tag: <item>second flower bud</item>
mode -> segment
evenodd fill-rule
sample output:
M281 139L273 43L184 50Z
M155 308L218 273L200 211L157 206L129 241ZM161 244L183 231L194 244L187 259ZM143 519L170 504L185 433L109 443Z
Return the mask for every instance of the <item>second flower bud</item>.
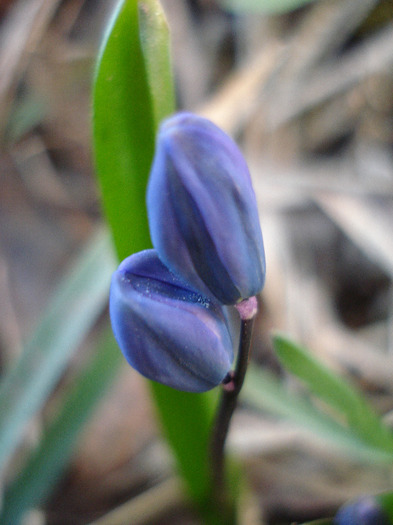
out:
M147 198L149 221L152 240L160 258L174 272L205 293L215 296L222 304L233 304L259 293L264 285L265 273L265 256L256 200L246 162L237 146L230 137L208 120L190 113L180 113L163 122L158 136L155 156L150 176Z

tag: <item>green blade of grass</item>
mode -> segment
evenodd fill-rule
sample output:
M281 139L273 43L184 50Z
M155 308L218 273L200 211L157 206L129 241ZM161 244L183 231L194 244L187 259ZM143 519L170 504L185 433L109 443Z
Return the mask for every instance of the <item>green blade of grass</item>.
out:
M311 432L322 440L331 444L336 448L350 454L355 459L360 459L367 462L384 464L393 462L393 454L388 452L361 439L358 434L340 424L328 415L318 410L308 399L295 395L284 388L281 381L272 374L266 371L250 365L242 392L242 399L253 406L257 408L292 421L303 429Z
M217 391L204 394L193 394L180 392L157 383L152 382L151 386L153 394L165 434L175 453L180 471L187 481L189 494L202 510L206 520L211 523L219 523L210 497L212 489L208 451L211 429L211 425L217 400ZM174 89L171 68L168 28L162 10L158 7L157 0L140 0L138 4L140 25L140 36L141 46L145 61L148 81L152 96L153 117L157 128L161 120L174 111Z
M217 398L216 391L209 392L205 394L193 394L178 391L157 383L151 383L152 389L166 437L171 444L175 452L181 473L187 481L190 495L204 510L208 509L211 492L208 450L208 445L210 438L210 430Z
M174 91L170 50L170 43L168 26L164 14L157 0L139 0L138 4L140 40L142 53L145 61L147 77L151 93L151 101L154 121L156 129L161 120L173 113L175 108Z
M109 26L100 52L94 85L93 102L93 136L96 171L102 192L102 201L114 240L117 253L120 260L135 252L151 247L145 207L145 195L147 179L154 151L155 129L150 92L144 59L139 38L137 0L127 0L120 2Z
M80 432L95 407L104 394L116 375L123 360L110 329L106 328L95 352L86 368L79 373L65 395L59 412L46 430L38 446L31 454L19 475L5 492L0 517L1 525L16 525L21 519L25 511L40 504L50 494L69 460Z
M393 492L386 492L375 495L375 498L378 503L383 509L385 511L391 522L393 522Z
M315 358L309 351L293 342L282 334L277 334L272 338L276 354L285 368L300 379L309 389L313 393L344 417L346 423L361 440L388 453L393 454L393 434L359 392L343 378L333 372Z
M174 111L174 94L169 50L170 46L168 31L159 1L153 0L126 0L120 3L104 40L97 67L93 99L94 115L94 144L96 167L101 186L104 208L111 228L119 259L151 246L148 228L145 195L148 176L153 157L155 136L160 120ZM212 518L215 509L208 509L208 502L211 498L211 486L208 462L208 444L213 408L214 394L190 394L176 391L162 385L151 383L152 392L164 433L171 446L191 497L205 515L206 523L220 523L219 517Z
M40 410L63 372L75 350L102 311L107 301L110 278L115 262L109 236L106 231L101 230L92 239L69 273L63 280L49 305L38 327L24 349L20 359L6 374L0 386L0 470L6 466L7 461L20 443L27 424L36 412Z

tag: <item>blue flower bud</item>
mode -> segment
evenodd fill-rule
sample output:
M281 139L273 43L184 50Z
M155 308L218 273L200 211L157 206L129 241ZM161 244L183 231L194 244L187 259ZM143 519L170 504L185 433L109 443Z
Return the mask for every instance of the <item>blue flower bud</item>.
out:
M164 121L159 132L155 156L148 185L147 200L150 229L153 244L162 260L171 270L205 293L214 296L224 304L233 304L259 293L263 287L265 276L265 257L256 201L247 165L239 149L229 136L207 119L188 113L180 113Z
M389 525L389 520L384 511L374 497L366 496L347 504L340 508L333 521L334 525Z
M145 377L183 391L202 392L211 389L221 383L230 369L233 359L233 348L228 326L223 307L217 301L204 297L181 279L170 272L159 259L155 250L146 250L126 258L120 265L112 278L110 294L110 316L115 337L128 363Z

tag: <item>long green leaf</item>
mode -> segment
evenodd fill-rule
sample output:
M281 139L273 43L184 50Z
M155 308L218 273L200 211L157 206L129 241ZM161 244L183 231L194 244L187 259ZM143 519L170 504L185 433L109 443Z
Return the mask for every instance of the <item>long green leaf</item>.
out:
M107 232L101 230L93 238L69 273L63 280L49 305L38 327L24 349L20 359L7 373L0 386L0 470L4 467L21 440L27 424L36 412L40 410L67 366L76 348L81 342L106 304L110 279L115 263L112 247Z
M23 469L5 493L0 516L0 524L5 525L14 525L18 524L25 511L40 504L51 492L70 458L80 431L95 407L106 391L118 371L123 360L120 352L110 330L106 328L102 336L95 353L87 367L80 372L64 397L60 411L45 432L38 446L32 453Z
M141 47L146 67L147 77L151 94L151 101L154 121L156 129L162 120L173 112L175 108L174 91L170 51L170 43L168 26L163 12L157 0L139 0L138 4L140 37Z
M94 85L93 102L93 123L94 147L96 170L101 187L104 208L113 236L117 253L120 260L134 252L151 247L145 207L145 194L148 175L154 151L155 129L150 92L144 59L139 38L138 13L136 0L125 0L120 3L111 21L100 52Z
M329 405L338 413L342 415L350 428L365 442L386 452L393 454L393 434L359 392L343 378L333 372L315 358L309 351L293 342L282 334L276 334L273 339L274 347L277 355L284 366L306 384L310 391Z
M335 447L344 451L353 457L372 463L378 462L384 464L393 462L393 454L387 452L362 440L356 433L340 424L331 417L317 409L308 399L295 395L285 389L281 381L270 373L254 366L249 367L241 395L243 400L257 408L292 421L302 428L314 434L320 439L331 444Z
M223 7L229 10L239 12L252 12L261 13L278 14L294 10L316 0L221 0Z
M195 394L180 392L166 387L157 383L152 383L152 386L160 416L165 421L166 433L169 440L175 448L182 474L188 479L190 491L195 500L202 502L207 505L210 487L209 461L207 454L212 419L217 398L217 392L213 391L206 394Z
M156 403L166 436L175 452L181 473L188 482L188 489L193 499L198 502L206 519L213 523L220 522L219 518L215 517L215 510L212 506L210 497L212 489L210 485L211 478L208 451L213 417L217 399L217 391L204 394L193 394L180 392L156 383L151 382L152 392ZM156 0L142 0L138 1L140 25L140 40L145 61L148 80L151 91L154 121L157 128L161 120L174 111L174 89L171 69L168 28L163 13L159 8Z
M174 111L174 97L172 75L170 68L169 37L163 14L157 0L141 0L138 7L136 0L126 0L121 2L105 38L98 63L94 93L94 146L97 171L101 186L103 203L113 235L118 255L120 259L136 251L150 247L145 199L146 186L154 149L154 139L160 120ZM189 493L200 509L206 510L211 494L211 486L208 465L208 443L213 407L212 395L182 393L151 382L152 391L164 432L172 448L187 485ZM206 522L213 522L207 510Z

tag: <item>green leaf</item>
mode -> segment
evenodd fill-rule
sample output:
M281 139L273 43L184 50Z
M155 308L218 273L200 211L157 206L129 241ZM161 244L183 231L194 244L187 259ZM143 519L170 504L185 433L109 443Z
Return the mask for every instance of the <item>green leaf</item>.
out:
M303 6L316 0L221 0L223 7L231 11L240 12L253 12L260 13L279 14L294 10Z
M0 404L2 408L0 414L0 470L5 467L8 460L20 442L28 422L40 410L67 366L76 348L81 342L106 304L111 274L115 265L112 248L107 232L100 230L92 239L72 268L70 272L62 281L32 337L27 343L19 360L6 374L0 386Z
M121 1L110 24L100 52L94 85L93 102L93 135L96 170L101 187L104 208L113 236L117 252L120 260L135 252L151 247L145 204L145 196L147 180L154 151L155 129L151 99L151 91L148 82L144 58L139 38L138 12L136 0Z
M393 455L362 440L356 433L340 424L328 415L318 410L308 399L287 391L281 381L269 372L250 365L247 372L246 380L241 393L242 399L258 409L267 411L272 414L291 420L302 428L311 432L326 442L358 459L364 460L368 462L385 464L393 461Z
M391 523L393 522L393 493L391 492L386 492L378 494L375 497L376 501L379 503L390 519Z
M276 353L283 365L306 385L308 389L331 407L344 418L345 423L365 442L386 452L393 453L393 434L359 392L343 378L333 372L315 358L309 351L293 342L282 334L278 334L273 337L273 342Z
M217 389L204 394L195 394L180 392L156 383L151 383L161 418L165 423L165 434L172 446L176 450L181 472L188 481L189 485L189 490L194 500L207 505L210 493L210 482L209 459L207 453L211 430L211 424L213 419L217 397Z
M140 28L140 35L141 47L145 62L148 81L151 92L151 100L155 127L157 128L162 119L173 113L175 106L173 81L170 50L169 29L164 14L157 0L140 0L138 4Z
M104 40L98 63L93 97L94 117L94 144L96 167L101 186L103 203L112 233L119 259L151 246L148 229L145 194L149 171L153 156L155 137L160 120L174 111L174 94L170 59L168 30L158 0L142 0L137 4L136 0L125 0L120 3ZM207 504L212 495L209 467L208 444L215 394L190 394L177 391L151 382L152 392L164 432L173 451L191 497L205 515L207 523L220 523L220 519L212 517L215 512Z
M110 329L106 328L95 352L87 367L80 372L65 395L59 412L46 430L38 446L34 449L20 473L5 493L0 518L0 522L4 525L14 525L18 523L25 511L40 504L50 493L70 458L81 430L97 404L104 394L118 372L123 359Z

